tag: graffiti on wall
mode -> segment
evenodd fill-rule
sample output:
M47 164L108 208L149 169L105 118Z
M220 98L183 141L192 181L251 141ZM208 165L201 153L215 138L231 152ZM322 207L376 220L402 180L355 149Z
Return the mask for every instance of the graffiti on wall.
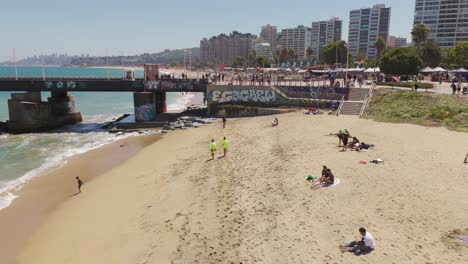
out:
M137 122L143 122L152 121L154 120L156 116L156 112L155 105L153 104L146 104L136 107L135 108L135 118Z
M44 88L47 89L55 89L53 88L60 89L65 89L63 88L70 89L74 89L78 86L77 85L75 81L48 81L44 82Z
M232 102L242 102L246 103L251 102L259 102L263 103L274 102L276 99L276 92L272 90L256 89L234 89L232 90L220 90L212 91L210 98L213 102L223 103Z

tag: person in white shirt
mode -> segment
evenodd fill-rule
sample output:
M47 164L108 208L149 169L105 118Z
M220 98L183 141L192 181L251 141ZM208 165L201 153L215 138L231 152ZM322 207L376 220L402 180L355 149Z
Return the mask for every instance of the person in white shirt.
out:
M374 250L375 246L375 242L373 237L371 233L366 231L366 229L361 227L359 230L360 236L361 234L361 239L359 240L354 241L344 245L340 246L342 252L351 252L357 254L364 254L369 253Z

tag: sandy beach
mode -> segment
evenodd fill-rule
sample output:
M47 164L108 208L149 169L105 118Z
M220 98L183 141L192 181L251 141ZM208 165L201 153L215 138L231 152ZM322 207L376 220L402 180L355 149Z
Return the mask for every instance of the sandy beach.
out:
M76 185L75 176L80 176L86 184L95 177L106 172L112 168L128 159L143 148L157 140L159 135L153 134L135 137L134 136L125 138L91 151L84 154L78 155L67 160L65 165L51 170L27 183L19 190L14 193L17 197L10 206L0 211L0 233L4 239L0 239L0 253L1 259L0 263L4 264L15 263L14 260L19 251L25 244L31 234L46 218L48 214L64 201L71 198L77 192Z
M384 263L467 263L468 249L451 232L467 232L468 202L466 198L468 166L462 164L468 145L468 134L450 131L446 129L403 124L388 124L346 116L307 116L300 113L278 115L280 126L275 128L270 126L272 116L228 120L227 128L223 130L220 123L189 130L171 132L127 160L100 176L88 180L80 195L70 197L50 212L25 245L18 256L18 263L30 264L95 263L139 263ZM376 251L364 256L356 256L338 251L338 245L354 240L358 236L357 229L362 226L372 233L376 241ZM345 128L362 141L376 145L374 150L367 152L339 152L337 138L328 134ZM327 165L342 182L336 186L311 191L307 175L319 175L323 165ZM231 148L226 158L209 161L209 142L213 137L218 143L224 135L231 141ZM359 163L382 157L385 162L381 164Z

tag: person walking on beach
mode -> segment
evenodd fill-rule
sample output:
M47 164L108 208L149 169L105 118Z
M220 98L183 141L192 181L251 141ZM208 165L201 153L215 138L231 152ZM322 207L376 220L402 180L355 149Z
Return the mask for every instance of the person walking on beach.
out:
M214 139L213 138L210 145L211 157L212 155L212 160L214 160L215 153L217 150L217 145Z
M76 177L78 188L78 193L81 193L81 186L83 185L83 181L77 176Z
M467 152L465 159L464 160L464 164L467 165L468 165L468 154Z
M226 138L225 136L221 142L221 145L223 149L224 155L223 157L226 157L228 146L229 148L229 142Z
M225 116L222 117L223 125L223 130L225 128L227 120Z
M344 245L340 246L341 251L344 252L351 252L357 254L364 254L369 253L374 250L375 245L374 239L371 233L367 231L365 230L367 229L360 227L359 231L361 238L357 240Z

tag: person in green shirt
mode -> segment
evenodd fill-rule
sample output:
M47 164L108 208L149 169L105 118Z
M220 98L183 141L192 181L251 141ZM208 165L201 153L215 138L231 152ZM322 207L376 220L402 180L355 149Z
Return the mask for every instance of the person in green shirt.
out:
M212 155L212 160L214 160L215 153L217 150L217 145L214 139L213 138L210 145L211 157Z
M224 153L224 156L222 157L225 157L227 153L227 150L229 146L229 142L226 138L225 136L221 142L221 145L223 149Z

